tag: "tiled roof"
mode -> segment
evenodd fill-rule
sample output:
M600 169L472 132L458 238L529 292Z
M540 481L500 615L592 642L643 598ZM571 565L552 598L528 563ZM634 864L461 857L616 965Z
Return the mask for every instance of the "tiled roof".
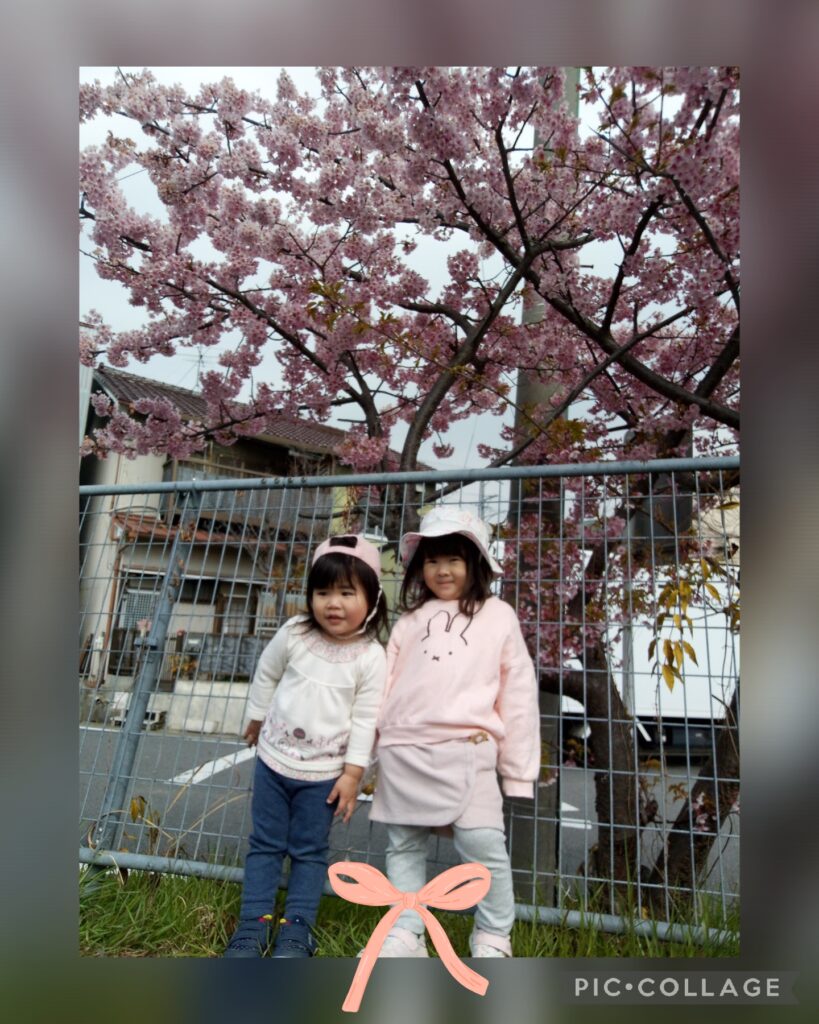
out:
M95 369L95 380L113 399L125 404L144 398L154 399L161 398L169 399L184 417L201 420L205 417L206 405L204 398L198 392L146 378L114 368L103 366ZM269 418L267 429L259 436L268 440L318 453L330 453L344 440L345 432L336 428L281 416Z
M184 416L201 420L205 413L205 402L202 396L191 390L159 382L117 369L105 366L95 368L94 375L95 379L111 397L124 404L143 399L169 398Z
M201 420L205 417L206 403L202 396L195 391L164 383L106 366L100 366L94 370L95 381L116 401L127 404L141 398L165 398L172 401L183 417ZM267 429L257 437L271 442L320 454L331 454L346 436L345 431L332 427L283 416L269 417ZM419 462L417 467L422 470L431 468ZM392 451L397 460L400 454Z
M179 532L179 527L168 523L159 518L143 513L133 514L123 510L119 510L112 513L114 523L123 529L124 535L128 541L147 539L156 542L174 537ZM286 555L293 554L302 555L307 552L308 546L303 533L297 533L298 540L294 542L278 542L271 545L276 554ZM214 525L206 529L187 530L185 537L199 543L210 544L214 538ZM231 534L230 529L223 533L218 534L221 542L226 543L243 544L242 538L248 528L245 524L241 534ZM277 528L277 536L286 531Z

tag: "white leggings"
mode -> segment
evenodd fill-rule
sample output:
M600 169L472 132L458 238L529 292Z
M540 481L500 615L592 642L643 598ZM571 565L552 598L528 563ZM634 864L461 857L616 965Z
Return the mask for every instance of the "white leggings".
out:
M491 886L486 896L477 906L475 916L475 929L504 937L509 937L514 920L514 898L511 867L502 829L482 828L465 829L453 824L454 844L462 862L479 862L491 871ZM430 831L427 826L407 826L387 824L388 844L386 852L387 875L391 883L400 891L418 891L426 882L427 843ZM426 927L421 918L415 911L404 911L395 924L422 935Z

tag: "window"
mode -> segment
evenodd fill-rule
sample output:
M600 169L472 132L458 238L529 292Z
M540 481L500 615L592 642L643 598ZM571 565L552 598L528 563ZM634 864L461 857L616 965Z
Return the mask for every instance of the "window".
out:
M248 592L247 586L239 587L221 589L217 598L216 616L217 624L217 632L223 635L245 635L252 634L256 605L256 597L255 592Z
M138 630L137 623L144 620L152 621L159 595L156 590L146 590L127 588L122 601L119 624L122 628Z

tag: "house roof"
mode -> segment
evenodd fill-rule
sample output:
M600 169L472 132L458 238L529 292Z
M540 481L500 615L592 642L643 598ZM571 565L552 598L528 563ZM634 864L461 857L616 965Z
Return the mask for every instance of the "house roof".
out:
M184 418L203 420L206 412L206 402L200 394L192 390L164 383L106 366L95 368L95 379L108 395L117 401L126 404L145 398L152 399L163 398L171 401ZM283 416L269 417L267 429L258 438L317 453L330 454L345 439L345 431L336 428Z
M199 392L136 375L122 370L103 365L94 369L94 379L107 394L118 402L127 404L142 398L164 398L170 400L184 417L199 420L205 419L206 402ZM346 436L346 432L337 428L282 415L269 417L267 429L258 435L258 439L314 453L331 455ZM419 462L417 467L422 470L431 468ZM391 453L397 461L401 456L393 450Z
M122 529L128 541L145 540L156 542L163 541L176 536L181 528L158 517L149 515L144 512L132 513L126 510L116 510L111 513L114 525ZM216 536L226 545L232 542L236 545L243 545L248 531L248 524L242 522L240 532L232 534L228 526L222 533L212 527L208 529L198 528L191 530L189 524L185 526L185 538L196 543L211 544ZM276 554L286 555L291 554L302 555L308 552L305 533L296 531L294 541L279 541L272 544L266 540L268 551L272 550ZM277 528L277 537L285 531Z

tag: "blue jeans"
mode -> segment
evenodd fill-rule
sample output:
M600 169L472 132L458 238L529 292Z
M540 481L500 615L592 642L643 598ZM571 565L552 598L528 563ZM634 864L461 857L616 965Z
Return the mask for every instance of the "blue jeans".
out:
M274 912L284 856L289 855L291 863L284 915L290 920L297 914L313 925L328 872L329 832L337 802L327 805L326 800L335 783L335 779L314 782L288 778L272 771L257 755L252 796L252 828L245 865L240 919L255 919Z

